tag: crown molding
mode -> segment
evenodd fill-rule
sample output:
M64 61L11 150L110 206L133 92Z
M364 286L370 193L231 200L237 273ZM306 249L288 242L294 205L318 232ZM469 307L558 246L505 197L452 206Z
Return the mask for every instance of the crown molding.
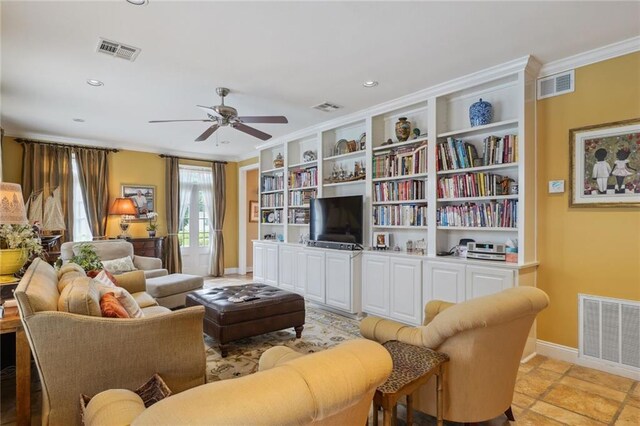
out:
M540 78L599 62L635 52L640 51L640 36L639 36L611 44L575 55L555 61L550 62L543 65L537 77Z

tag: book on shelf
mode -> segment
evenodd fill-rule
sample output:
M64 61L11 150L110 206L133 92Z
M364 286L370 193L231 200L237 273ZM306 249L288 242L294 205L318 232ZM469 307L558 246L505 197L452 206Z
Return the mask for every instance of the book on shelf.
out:
M508 184L513 180L507 177L495 174L479 172L474 173L458 174L439 178L437 190L438 192L438 198L482 197L487 196L509 195Z
M392 205L390 206L373 206L373 220L374 226L427 226L427 206L423 205Z
M409 146L388 150L378 151L374 154L373 161L373 178L387 177L404 176L427 173L427 146L426 142L417 147Z
M262 176L261 180L261 184L262 192L272 191L279 190L284 190L284 173L281 174Z
M438 171L443 171L500 164L504 164L517 162L518 158L518 136L510 134L502 137L494 136L489 136L482 141L482 155L478 154L476 146L472 143L459 139L449 137L444 141L438 143L436 151L436 166Z
M422 200L426 198L426 183L424 180L408 179L409 180L394 181L375 182L373 186L373 202L401 201Z
M278 207L280 208L284 206L284 193L273 193L269 194L261 194L261 207Z
M308 224L309 222L310 213L308 209L293 208L289 210L288 215L288 223L293 224Z
M296 189L313 186L317 186L317 167L312 167L310 168L294 170L289 172L289 188Z
M502 200L479 203L465 203L457 205L439 206L436 211L436 221L438 226L465 227L494 227L517 228L517 200Z
M294 206L309 205L312 198L316 198L317 193L316 189L306 189L299 191L293 191L289 192L289 196L288 198L289 202L289 206Z

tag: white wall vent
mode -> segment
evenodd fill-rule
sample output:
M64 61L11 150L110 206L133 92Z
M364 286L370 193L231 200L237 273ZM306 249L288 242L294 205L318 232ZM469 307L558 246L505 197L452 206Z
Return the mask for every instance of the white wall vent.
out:
M620 299L615 299L579 294L579 356L616 365L636 371L640 371L640 302Z
M341 108L341 107L335 104L328 102L324 102L324 103L317 105L316 105L311 108L317 109L324 112L332 112L337 110Z
M97 52L104 53L113 56L131 61L134 61L140 53L141 49L131 46L125 45L121 43L101 38L100 39L97 48Z
M537 99L542 99L567 93L574 92L575 88L575 74L573 69L565 72L538 79L537 82Z

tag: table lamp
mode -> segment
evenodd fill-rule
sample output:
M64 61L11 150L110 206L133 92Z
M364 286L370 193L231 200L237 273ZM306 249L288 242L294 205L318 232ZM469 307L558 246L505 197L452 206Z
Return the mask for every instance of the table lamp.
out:
M110 209L109 214L116 215L121 215L121 219L119 225L122 233L118 238L125 238L128 236L129 220L129 216L135 216L137 212L137 209L132 199L130 198L116 198Z
M25 206L22 193L21 186L15 183L0 182L0 226L7 225L28 225ZM12 249L0 246L0 285L4 282L14 282L17 280L12 275L21 269L27 259L26 251L20 248L16 249Z

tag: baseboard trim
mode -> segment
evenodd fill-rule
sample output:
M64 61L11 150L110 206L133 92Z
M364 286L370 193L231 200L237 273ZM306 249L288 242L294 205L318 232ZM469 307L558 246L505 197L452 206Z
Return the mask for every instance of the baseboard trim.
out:
M625 377L638 381L640 381L640 372L630 370L620 366L607 363L606 361L596 361L579 357L579 353L577 349L541 340L538 340L536 346L536 352L540 355L586 367Z
M247 273L250 272L252 273L253 272L253 268L251 267L247 267L246 270Z
M234 268L226 268L224 269L224 273L225 275L230 274L237 274L238 272L238 268L236 267Z

